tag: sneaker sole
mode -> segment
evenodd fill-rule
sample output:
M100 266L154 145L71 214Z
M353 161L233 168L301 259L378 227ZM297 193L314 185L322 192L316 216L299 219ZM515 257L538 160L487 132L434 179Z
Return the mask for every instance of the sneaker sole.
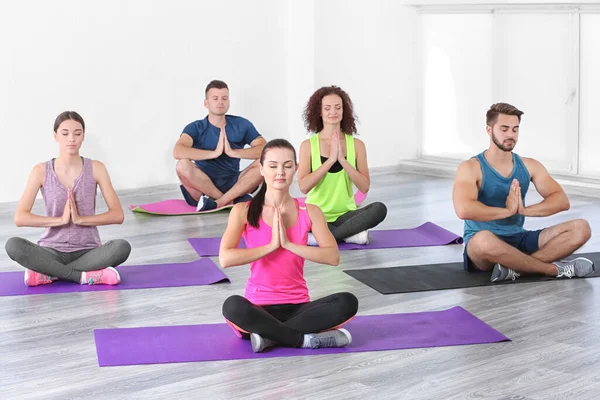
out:
M252 349L254 353L260 353L260 349L259 345L261 341L262 340L255 338L260 335L253 333L250 335L251 345Z

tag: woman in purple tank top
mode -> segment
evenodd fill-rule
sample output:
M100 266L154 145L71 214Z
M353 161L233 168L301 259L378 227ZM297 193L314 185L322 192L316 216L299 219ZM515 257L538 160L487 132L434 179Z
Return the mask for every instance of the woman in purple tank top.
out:
M54 137L59 145L59 157L35 166L30 175L25 191L18 204L15 214L16 226L45 227L45 231L37 245L23 238L13 237L8 240L5 247L10 258L26 268L24 279L26 286L49 284L59 279L88 285L101 284L114 285L120 283L120 276L114 267L122 263L128 258L131 248L128 242L120 239L109 241L102 246L96 226L122 223L124 218L122 207L112 185L106 167L100 162L81 157L79 153L85 135L85 124L78 112L66 111L57 116L54 126ZM38 191L43 195L47 216L32 214L32 210ZM95 215L96 194L99 186L109 211Z
M339 253L336 241L328 228L324 215L318 207L293 198L288 191L297 169L295 148L285 139L274 139L264 146L260 159L260 169L265 181L257 194L250 202L237 204L232 210L220 247L219 260L223 267L251 264L245 297L235 295L228 298L223 305L223 315L239 337L251 340L253 352L260 352L269 347L277 345L301 348L342 347L351 343L351 335L347 330L339 327L356 315L359 303L354 295L346 292L333 294L313 301L310 300L303 270L305 259L322 264L339 265ZM312 230L319 247L307 246L308 231ZM247 248L237 248L243 235Z

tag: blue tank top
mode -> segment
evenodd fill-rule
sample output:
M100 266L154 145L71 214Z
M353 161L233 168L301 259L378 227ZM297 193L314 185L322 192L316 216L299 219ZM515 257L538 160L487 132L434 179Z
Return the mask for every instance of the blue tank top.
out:
M525 206L525 198L530 182L530 175L526 167L519 156L513 152L513 171L509 177L505 177L492 168L485 158L483 152L474 157L479 161L482 173L482 178L477 200L482 203L491 207L506 207L506 199L508 195L512 181L516 178L519 181L523 203ZM512 235L523 231L524 220L524 216L516 214L512 216L504 219L484 222L469 220L464 220L464 239L465 245L473 235L482 230L488 230L499 236L503 236Z

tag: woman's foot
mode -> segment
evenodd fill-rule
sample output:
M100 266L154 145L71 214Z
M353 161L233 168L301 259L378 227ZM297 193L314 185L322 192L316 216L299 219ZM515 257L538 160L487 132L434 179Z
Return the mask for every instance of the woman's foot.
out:
M120 283L120 276L116 269L112 267L107 267L107 268L99 270L83 272L81 274L81 284L96 285L102 284L107 285L115 285Z
M24 282L26 286L36 286L45 284L49 284L58 279L52 276L46 275L27 269L26 268L24 276Z

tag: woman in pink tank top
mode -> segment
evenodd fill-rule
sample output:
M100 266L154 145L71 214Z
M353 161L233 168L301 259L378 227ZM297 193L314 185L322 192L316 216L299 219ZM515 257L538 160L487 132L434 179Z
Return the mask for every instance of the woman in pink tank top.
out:
M329 230L323 214L319 208L292 197L288 192L297 169L295 148L285 139L275 139L266 144L261 153L260 168L265 181L254 199L249 202L237 204L230 214L227 228L222 238L219 256L220 264L226 268L250 263L251 275L246 286L245 297L235 295L228 298L223 305L223 314L238 336L251 340L252 350L257 353L276 345L301 348L342 347L351 343L351 336L348 331L339 327L351 319L357 313L358 301L352 293L337 293L311 302L303 275L304 260L336 266L339 262L339 253L336 241ZM307 236L311 229L319 247L307 247ZM237 248L243 235L247 248L241 249Z
M101 245L97 225L122 224L124 217L122 207L112 186L106 167L100 162L81 157L79 151L84 138L85 124L81 116L74 111L65 111L58 116L54 125L54 137L59 145L59 157L35 166L15 212L15 222L17 226L45 227L45 231L37 245L23 238L13 237L8 240L5 247L9 257L26 268L24 279L26 285L33 286L51 283L59 279L84 284L116 284L120 282L120 276L114 267L122 263L128 258L131 248L125 240L113 240ZM38 191L42 193L46 210L46 217L31 213ZM108 208L107 212L95 216L96 193L99 186Z

